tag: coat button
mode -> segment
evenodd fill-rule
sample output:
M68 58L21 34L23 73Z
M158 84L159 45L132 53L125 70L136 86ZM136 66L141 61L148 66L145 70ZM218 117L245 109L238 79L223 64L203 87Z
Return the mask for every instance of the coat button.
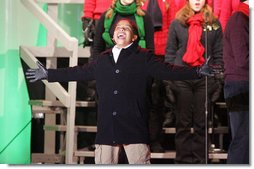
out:
M116 95L118 94L118 91L116 90L115 89L113 93Z
M114 117L115 116L117 115L117 112L114 112L112 113Z
M118 74L120 71L119 69L116 69L115 72L116 73Z

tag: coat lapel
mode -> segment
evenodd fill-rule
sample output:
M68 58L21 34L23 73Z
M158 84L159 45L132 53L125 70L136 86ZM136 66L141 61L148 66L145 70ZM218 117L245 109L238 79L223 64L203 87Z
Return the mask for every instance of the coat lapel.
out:
M117 64L121 64L122 63L126 64L125 60L129 59L131 57L132 53L136 51L137 47L137 45L138 45L135 41L131 46L125 49L122 49L119 56L117 63Z

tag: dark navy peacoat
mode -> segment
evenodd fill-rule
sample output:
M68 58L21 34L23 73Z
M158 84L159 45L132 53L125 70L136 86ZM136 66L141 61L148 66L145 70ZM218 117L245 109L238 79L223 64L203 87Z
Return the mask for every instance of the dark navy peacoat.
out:
M96 144L114 145L119 144L127 144L142 143L149 144L149 129L148 125L149 113L149 92L147 92L151 85L152 78L179 80L194 79L198 77L195 69L191 69L175 70L170 66L158 60L150 50L139 48L136 42L128 48L121 51L117 63L115 63L113 58L112 49L110 49L101 54L94 62L81 66L69 67L71 68L51 69L48 70L48 78L49 82L59 82L96 80L97 91L99 99L98 106L97 127Z

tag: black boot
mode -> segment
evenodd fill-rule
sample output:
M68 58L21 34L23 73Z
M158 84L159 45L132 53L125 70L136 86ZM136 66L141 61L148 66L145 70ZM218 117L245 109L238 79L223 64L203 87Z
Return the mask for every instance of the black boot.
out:
M151 152L157 153L161 153L165 152L164 148L162 147L161 143L157 142L153 142L152 144L151 142L150 148Z

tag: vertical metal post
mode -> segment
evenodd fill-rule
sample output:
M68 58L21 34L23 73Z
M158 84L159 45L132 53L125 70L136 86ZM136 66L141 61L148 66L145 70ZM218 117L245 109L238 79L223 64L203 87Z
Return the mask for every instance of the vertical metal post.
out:
M208 118L207 120L208 116L208 78L209 77L205 76L205 156L206 164L208 164ZM205 60L207 63L208 55L208 19L209 13L205 13Z

